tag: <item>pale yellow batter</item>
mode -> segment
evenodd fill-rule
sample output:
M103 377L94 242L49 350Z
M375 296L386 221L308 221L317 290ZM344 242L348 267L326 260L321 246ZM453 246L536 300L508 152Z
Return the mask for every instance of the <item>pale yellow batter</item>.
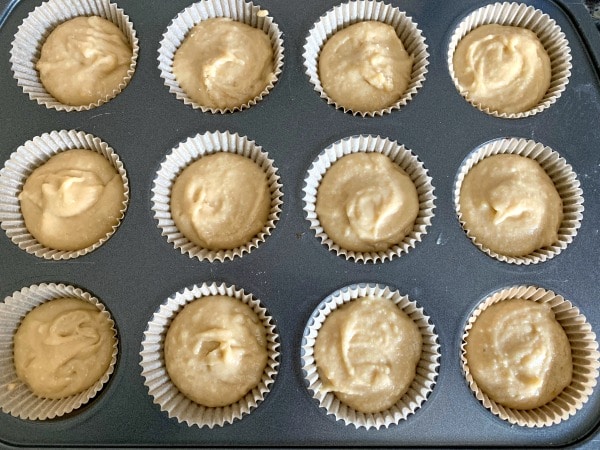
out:
M267 345L265 328L251 308L238 299L225 296L210 296L201 298L187 304L177 315L169 327L164 344L164 351L166 368L171 380L184 395L198 404L209 407L222 407L236 402L242 398L260 382L267 362Z
M475 237L475 241L498 254L510 256L525 256L540 248L554 244L558 238L558 233L563 217L562 201L551 179L536 161L523 156L503 154L487 157L474 166L465 177L460 190L460 207L465 228Z
M21 323L14 337L14 362L17 375L37 396L52 399L58 399L77 394L94 385L104 374L110 365L115 341L115 333L110 322L94 304L75 298L59 298L43 303L27 314Z
M339 105L353 111L366 112L377 111L391 106L398 101L407 89L412 74L413 58L407 52L392 26L376 21L367 21L354 24L337 32L324 44L319 57L319 76L324 92Z
M549 56L536 35L532 31L522 28L492 24L479 27L469 33L459 42L453 57L454 70L460 86L467 91L467 98L476 104L500 113L516 113L528 111L539 103L549 88L551 77L551 65Z
M42 46L40 58L36 66L39 72L41 81L46 90L61 103L76 106L85 106L110 97L117 91L127 74L133 53L132 48L125 36L115 24L100 17L93 16L74 18L59 25L52 31Z
M266 174L255 162L243 156L227 152L220 152L211 155L203 156L185 168L173 184L171 195L171 213L176 226L190 241L199 246L211 250L231 249L244 245L264 228L270 211L271 197Z
M106 236L120 220L124 198L124 187L122 179L110 162L100 154L90 150L77 149L64 151L53 156L45 163L33 171L27 179L19 196L21 209L27 230L43 245L52 249L69 251L82 249L90 246Z
M337 308L326 319L318 333L314 347L316 364L321 381L323 390L333 392L341 401L358 411L366 413L376 413L390 408L405 394L415 377L417 365L421 357L422 339L418 326L396 305L389 299L377 297L364 297L349 302Z
M201 21L191 30L175 53L173 61L173 74L184 92L196 103L207 108L228 109L242 106L259 95L274 78L274 56L271 43L267 35L261 30L227 18L216 18Z
M317 191L316 210L320 222L326 234L343 249L359 252L371 252L384 251L403 240L406 235L412 231L419 209L418 195L415 186L408 175L396 164L384 154L359 152L345 156L335 162L326 172Z
M512 299L496 303L484 310L474 323L466 340L466 357L471 374L481 390L498 403L507 407L517 409L532 409L543 405L554 399L571 382L572 372L572 364L570 344L564 330L556 320L553 312L548 305L524 299Z

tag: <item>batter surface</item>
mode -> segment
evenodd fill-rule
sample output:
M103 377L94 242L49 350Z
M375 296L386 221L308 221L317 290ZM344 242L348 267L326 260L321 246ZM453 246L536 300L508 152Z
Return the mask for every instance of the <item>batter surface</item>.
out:
M188 303L177 315L168 329L164 346L165 363L170 378L180 391L190 399L201 405L209 407L221 407L237 402L260 382L267 362L267 346L265 329L254 311L240 300L226 296L207 296Z
M418 326L397 306L389 299L369 296L353 300L337 308L329 314L318 333L315 344L315 359L320 378L323 384L322 389L333 392L341 401L358 411L366 413L376 413L390 408L405 394L414 379L417 365L421 357L422 339Z
M551 74L550 58L535 33L523 28L492 24L479 27L469 33L459 42L453 57L454 70L460 86L467 91L467 98L476 104L500 113L517 113L529 110L537 105L542 99L550 86Z
M255 162L243 156L227 152L220 152L211 155L203 156L185 168L173 184L171 195L171 209L173 220L180 231L191 241L200 247L212 250L232 249L244 245L262 230L267 221L270 211L271 197L266 174Z
M479 162L467 173L461 186L459 203L465 227L480 244L499 254L510 256L525 256L540 248L551 245L556 242L563 215L562 201L553 182L543 169L535 160L517 155L502 154L488 157Z
M512 299L496 303L484 310L474 323L466 340L466 356L469 368L476 382L483 392L496 402L509 408L522 409L531 409L544 405L552 400L567 386L571 383L572 371L572 364L570 343L564 330L556 320L553 311L545 304L523 299Z
M58 399L77 394L94 385L104 374L110 365L115 341L115 334L111 324L98 308L89 302L74 298L59 298L44 303L34 309L25 316L14 337L14 362L17 375L37 396L52 399Z
M133 50L126 37L114 23L100 17L93 16L89 17L76 17L57 26L48 37L42 46L40 58L36 66L39 72L41 81L46 90L61 103L76 106L90 105L113 95L126 76L130 66Z
M316 211L320 222L328 236L343 249L360 252L370 252L385 251L390 247L401 242L412 229L419 210L419 202L416 187L410 178L401 168L385 155L378 153L357 152L343 157L335 162L326 172L317 190Z
M94 151L81 149L61 151L32 172L25 182L19 197L21 209L27 229L42 245L52 249L70 251L82 249L91 246L106 236L119 222L125 198L123 180L108 160Z
M319 76L324 92L338 104L350 110L363 112L376 111L386 108L397 102L407 89L412 74L413 58L407 52L392 26L376 21L367 21L354 24L337 32L326 41L319 56Z
M274 54L270 38L261 30L227 18L216 18L201 21L191 30L175 53L173 63L173 74L185 93L196 103L209 108L228 109L242 106L259 95L274 78Z

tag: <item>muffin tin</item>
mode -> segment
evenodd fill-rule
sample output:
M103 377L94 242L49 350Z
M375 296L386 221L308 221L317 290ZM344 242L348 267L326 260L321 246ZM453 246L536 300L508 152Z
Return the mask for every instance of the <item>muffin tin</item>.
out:
M464 100L454 86L447 64L448 44L458 24L472 11L491 2L466 0L460 2L388 1L416 21L428 47L429 62L423 85L406 105L380 117L361 117L342 112L319 97L304 70L303 47L314 23L340 1L307 0L302 2L259 1L283 32L284 66L272 91L249 109L228 114L204 113L179 101L161 79L157 58L160 41L171 20L193 2L177 0L171 2L122 0L116 2L131 19L141 48L131 83L116 98L92 110L67 112L48 109L29 99L13 78L9 61L12 39L23 20L41 0L4 1L0 24L0 79L3 95L0 132L2 165L19 146L36 136L55 130L80 130L101 138L120 156L129 177L130 199L125 217L114 235L94 252L71 260L53 261L30 255L11 242L3 231L0 235L0 298L6 298L24 287L42 283L63 283L79 287L99 299L112 314L119 336L119 354L113 375L105 387L90 403L63 417L44 421L28 421L0 413L0 440L4 446L333 446L564 446L572 444L595 447L600 419L600 389L596 388L581 410L563 423L542 428L515 427L491 414L471 392L461 367L461 340L466 322L477 305L492 292L514 285L532 285L551 290L579 307L596 333L600 330L598 270L600 263L600 165L598 116L600 112L600 36L582 1L527 1L554 19L565 34L571 49L573 69L567 87L555 104L534 116L517 119L496 118L481 112ZM257 298L273 318L280 341L279 368L269 392L258 408L234 423L210 429L190 426L167 417L149 395L141 373L141 342L153 314L171 296L187 287L214 282L234 285ZM363 283L378 283L396 290L424 308L439 338L441 358L435 387L420 409L395 426L368 430L344 424L325 412L310 395L302 368L301 350L306 324L324 299L339 288ZM221 262L201 261L181 253L163 236L152 211L152 186L160 166L172 149L193 135L217 131L236 133L260 145L278 169L283 195L279 220L265 241L245 255ZM341 258L318 240L304 211L303 184L309 168L321 151L338 140L357 135L378 135L406 146L422 161L434 188L434 214L426 235L408 252L385 262L365 263ZM527 138L550 147L572 165L583 190L584 208L581 226L572 242L554 259L530 265L515 265L493 259L474 246L460 226L453 204L454 181L464 160L487 141L506 137Z

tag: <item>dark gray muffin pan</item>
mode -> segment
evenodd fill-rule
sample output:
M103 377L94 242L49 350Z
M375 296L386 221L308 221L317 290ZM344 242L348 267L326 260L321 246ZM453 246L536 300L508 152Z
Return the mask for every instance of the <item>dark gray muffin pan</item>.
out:
M448 72L447 45L456 25L473 10L491 2L479 0L388 0L416 21L428 44L429 65L423 86L406 106L382 117L360 118L335 109L318 96L305 73L302 54L308 32L319 17L341 2L334 0L258 0L283 31L284 67L275 87L257 106L230 114L209 114L185 105L169 92L159 75L157 52L163 32L174 17L192 1L116 0L133 23L141 48L135 74L124 91L108 103L88 111L68 113L47 109L28 98L14 80L9 61L11 43L19 25L41 0L0 0L0 23L0 160L2 165L22 143L51 130L81 130L99 137L113 148L125 165L130 183L130 205L118 230L103 246L85 256L68 261L47 261L25 253L0 232L0 300L29 285L45 282L65 283L80 287L99 298L111 312L118 330L120 346L117 367L108 384L89 404L62 418L40 422L22 420L0 412L0 444L7 447L190 446L411 446L581 446L592 448L599 446L600 389L596 389L581 410L559 425L535 429L513 426L491 414L471 393L460 366L460 346L464 325L476 305L490 293L510 285L529 284L549 289L565 297L581 310L596 333L600 330L600 82L600 36L582 0L543 0L525 1L554 18L571 45L573 69L567 88L553 106L532 117L513 120L495 118L475 109L459 95ZM386 284L417 302L431 319L439 336L441 357L436 386L422 408L399 424L380 430L355 429L326 414L308 392L301 368L301 348L304 329L314 309L328 295L343 286L367 282ZM187 286L215 281L228 283L253 294L273 316L280 338L280 368L271 390L256 410L232 424L211 429L183 424L167 417L153 402L141 376L140 355L143 333L154 312L169 296ZM207 131L227 131L251 138L273 158L283 185L282 213L271 236L250 253L226 262L198 261L174 249L161 234L151 210L152 181L166 155L182 140ZM360 264L337 256L318 241L303 211L303 179L315 156L338 139L361 134L379 135L399 142L414 152L427 169L435 189L435 215L424 239L407 253L381 264ZM536 140L554 149L571 164L582 186L585 210L578 234L563 252L547 262L528 266L509 265L490 258L469 241L456 216L452 195L455 177L464 159L481 144L500 137L520 137Z

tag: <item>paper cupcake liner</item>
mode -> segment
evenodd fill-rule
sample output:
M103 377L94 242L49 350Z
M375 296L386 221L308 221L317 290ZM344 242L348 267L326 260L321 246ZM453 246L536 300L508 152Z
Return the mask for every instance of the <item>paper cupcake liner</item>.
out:
M454 205L459 220L467 235L478 248L490 256L500 261L520 265L536 264L550 259L561 253L572 241L576 235L580 226L584 209L583 202L583 193L580 187L580 183L571 166L555 151L548 147L534 141L520 138L504 138L491 141L474 151L460 167L455 183L454 192ZM486 157L499 154L514 154L530 158L538 162L552 180L563 203L563 219L558 232L558 240L550 246L535 250L529 255L518 257L499 254L483 246L470 231L462 219L462 213L460 207L460 192L464 178L471 168Z
M318 155L308 170L304 180L304 211L316 235L328 249L345 258L364 263L371 262L383 262L406 253L423 239L434 215L434 189L431 183L432 180L422 162L408 149L394 141L371 135L360 135L343 139L329 146ZM317 190L326 171L339 159L346 155L359 152L377 152L387 156L407 173L415 185L419 201L419 211L412 231L406 235L402 242L391 247L387 251L373 252L357 252L344 249L332 241L323 229L316 212Z
M154 216L162 233L173 246L191 258L195 257L201 260L216 261L223 261L244 255L260 245L271 233L279 219L283 195L279 176L273 162L261 148L248 138L227 132L208 132L187 139L172 150L165 159L155 177L152 197ZM234 249L224 250L209 250L198 246L185 237L177 228L171 214L170 203L171 189L175 180L184 168L202 156L218 152L230 152L244 156L252 160L266 173L271 195L271 210L263 230L245 244Z
M118 95L127 85L131 79L136 67L139 50L138 39L132 23L122 9L106 0L49 0L36 8L28 16L19 27L12 43L10 60L15 78L25 93L39 104L51 109L62 111L79 111L92 109L105 103ZM57 25L79 16L99 16L112 22L122 31L132 48L133 52L130 65L125 78L113 92L108 96L88 105L78 106L67 105L60 102L48 93L41 82L36 66L39 59L42 46L50 33Z
M572 66L571 61L571 51L565 35L555 21L546 14L539 10L521 3L504 2L491 4L476 10L467 16L458 26L451 37L447 55L450 74L458 91L467 101L480 110L495 117L506 118L520 118L534 115L548 108L557 101L568 84ZM551 79L549 88L545 95L538 105L528 111L516 113L502 113L491 110L469 99L468 92L460 87L454 68L453 61L454 52L461 39L477 27L489 24L494 24L518 27L528 29L536 34L548 54L551 64Z
M272 89L282 71L284 51L282 35L277 24L268 15L268 11L264 10L250 2L244 2L244 0L202 0L191 5L179 13L170 24L163 35L158 52L158 58L160 75L171 93L175 94L176 98L195 109L200 109L204 112L219 113L227 113L247 109L262 100ZM271 41L274 58L274 72L269 82L260 94L253 99L241 105L231 108L213 108L198 104L189 97L180 86L173 73L173 59L175 53L191 29L201 21L221 17L227 17L261 30L265 32Z
M110 314L99 300L83 290L69 285L49 283L42 283L24 288L5 298L4 303L0 303L0 407L3 411L21 419L38 420L46 420L65 415L77 409L94 398L107 382L114 370L117 358L118 349L117 334L114 323ZM18 378L14 364L13 355L13 343L14 335L24 317L34 308L50 300L63 297L76 298L89 302L97 307L111 324L115 340L110 364L103 376L92 386L80 393L60 399L47 399L36 396L23 381Z
M70 130L62 130L42 134L23 144L13 153L0 171L0 227L5 230L8 237L20 248L31 254L44 259L61 260L75 258L82 256L98 248L114 234L124 216L129 200L129 188L127 175L124 167L119 157L112 148L95 136L80 131ZM57 250L46 247L39 243L27 230L20 208L19 195L27 178L35 169L43 164L51 157L59 153L71 149L88 149L96 152L106 158L117 171L122 179L124 187L124 198L118 221L113 225L112 230L97 242L90 246L79 250L71 251Z
M171 296L157 309L148 325L142 343L141 360L142 376L146 379L144 383L153 399L170 418L176 418L179 423L185 422L188 426L209 427L222 426L248 414L262 402L270 390L276 376L279 364L279 338L272 318L258 299L238 288L222 283L204 283L183 290ZM163 350L166 333L172 321L185 305L197 299L215 295L223 295L235 298L249 306L257 315L266 329L268 360L260 383L236 403L223 407L207 407L199 405L183 395L171 381L166 370Z
M301 362L306 384L313 397L326 412L347 425L352 425L358 428L375 429L385 428L398 423L417 411L424 403L434 388L439 370L440 348L437 335L430 319L417 304L389 287L372 283L363 283L348 286L338 290L325 298L312 314L304 331L301 349ZM353 300L368 296L382 297L391 300L419 326L423 341L421 358L417 366L416 375L408 390L397 403L388 410L377 413L362 413L346 405L338 400L334 393L321 391L322 383L318 373L314 356L314 346L319 331L329 314L340 306Z
M485 298L472 314L465 327L461 347L461 362L463 371L470 388L481 403L495 415L512 424L529 427L542 427L560 423L572 416L586 403L597 382L600 355L595 334L583 314L567 300L551 291L539 287L522 285L505 288ZM519 298L548 304L554 312L556 319L565 330L571 346L573 365L572 382L552 401L540 407L529 410L519 410L505 407L498 404L483 393L473 378L468 365L465 349L467 337L474 323L482 312L495 303L514 298Z
M304 65L310 81L321 98L325 99L328 104L333 104L336 108L356 115L373 117L382 115L401 108L409 102L422 86L427 72L428 60L429 55L425 39L417 25L411 18L397 8L379 1L367 0L358 0L339 5L334 8L320 18L309 32L304 49ZM321 49L327 40L336 32L353 24L362 21L377 21L391 25L402 42L406 50L413 58L413 66L410 80L407 89L398 101L386 108L375 111L356 111L346 108L333 100L324 92L318 73L318 61Z

